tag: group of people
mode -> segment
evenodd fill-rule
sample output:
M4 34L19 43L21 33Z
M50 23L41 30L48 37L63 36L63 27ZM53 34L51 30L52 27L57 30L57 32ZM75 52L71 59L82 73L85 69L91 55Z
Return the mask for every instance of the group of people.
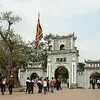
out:
M61 86L61 79L60 78L56 79L53 78L53 76L51 80L48 79L50 78L46 77L43 81L42 76L40 79L39 77L35 79L28 77L27 76L26 83L26 91L25 91L27 95L27 93L30 94L30 93L33 94L34 92L34 85L37 85L38 89L38 93L42 93L42 91L45 95L47 92L55 93L54 92L55 87L57 90L62 89ZM4 95L6 90L6 87L8 87L9 95L11 95L13 90L14 84L14 77L11 75L9 79L6 80L5 75L4 77L1 73L0 75L0 87L2 95Z
M96 79L92 78L90 78L90 88L93 87L91 88L95 89L96 84L99 90L100 88L100 78Z
M14 84L14 79L12 75L10 77L8 81L6 81L5 75L4 77L0 72L0 88L3 96L6 90L6 86L7 86L9 91L9 95L13 94L12 93L13 88Z
M44 93L45 94L50 91L52 92L50 93L54 93L54 88L58 89L56 90L62 89L61 86L61 81L58 77L58 79L54 79L53 76L51 80L47 79L49 78L47 76L43 81L42 78L43 77L34 79L27 77L26 84L26 95L27 93L31 94L29 93L33 94L34 92L34 84L37 84L38 88L38 93L42 93L42 89Z

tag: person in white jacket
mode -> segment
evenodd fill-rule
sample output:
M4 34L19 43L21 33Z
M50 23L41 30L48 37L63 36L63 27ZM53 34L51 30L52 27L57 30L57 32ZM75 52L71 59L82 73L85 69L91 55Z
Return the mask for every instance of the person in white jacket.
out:
M47 90L47 82L45 78L43 82L44 94L46 94Z
M97 81L97 84L99 90L100 88L100 77Z

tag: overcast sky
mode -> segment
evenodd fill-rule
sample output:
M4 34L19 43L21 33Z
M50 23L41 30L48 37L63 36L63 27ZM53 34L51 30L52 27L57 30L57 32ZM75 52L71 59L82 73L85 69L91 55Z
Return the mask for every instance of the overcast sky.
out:
M67 35L71 33L75 32L76 37L77 35L76 45L80 52L80 58L79 56L80 61L84 62L84 58L85 59L97 60L100 59L100 17L100 0L0 0L0 12L9 11L11 11L16 15L20 16L22 19L22 21L21 21L14 26L13 25L14 30L18 33L27 41L31 41L35 39L35 33L36 29L38 12L40 12L40 19L43 32L44 35L49 33L61 35Z

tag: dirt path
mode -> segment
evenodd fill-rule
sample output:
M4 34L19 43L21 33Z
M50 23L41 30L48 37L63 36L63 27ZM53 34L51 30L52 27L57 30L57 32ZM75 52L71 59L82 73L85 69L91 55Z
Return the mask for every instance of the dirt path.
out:
M8 95L10 94L6 93L5 94L3 97L0 93L0 100L100 100L100 90L96 89L95 90L91 89L62 89L64 90L56 91L54 92L56 93L47 93L46 95L42 93L43 94L39 94L35 92L34 94L26 94L23 92L13 92L13 95Z

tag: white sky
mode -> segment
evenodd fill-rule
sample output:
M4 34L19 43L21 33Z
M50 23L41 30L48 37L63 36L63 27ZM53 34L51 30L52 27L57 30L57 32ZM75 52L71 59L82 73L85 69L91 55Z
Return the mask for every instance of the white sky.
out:
M31 41L35 39L35 33L36 29L38 12L40 12L40 16L41 18L40 20L44 35L49 33L63 35L67 35L71 33L75 32L76 37L77 35L76 45L80 52L80 58L79 56L80 61L84 62L84 59L89 59L96 60L100 59L100 47L99 45L100 41L99 36L100 38L100 27L99 29L100 23L100 17L99 19L100 13L100 0L0 0L0 12L9 11L11 11L16 15L20 16L22 19L23 20L13 26L14 30L18 33L27 41Z

